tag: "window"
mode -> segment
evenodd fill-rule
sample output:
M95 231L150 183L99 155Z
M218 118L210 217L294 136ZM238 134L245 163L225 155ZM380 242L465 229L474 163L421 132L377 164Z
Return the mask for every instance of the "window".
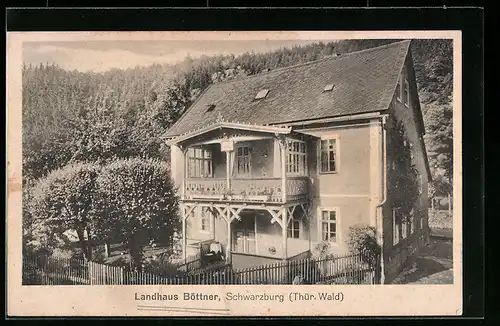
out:
M337 210L321 210L321 237L322 241L337 242Z
M333 90L335 85L333 84L329 84L325 85L325 86L323 90L324 92L328 91L332 91Z
M407 80L405 79L404 97L404 103L408 108L409 106L410 99L409 90L409 84Z
M407 228L409 217L407 217L403 219L401 223L401 231L402 239L405 239L407 236Z
M266 97L268 95L269 91L268 89L265 89L261 90L256 94L255 99L256 100L262 99Z
M251 157L250 148L248 147L238 147L237 150L237 171L238 175L243 176L249 176L251 173Z
M195 148L188 148L188 171L189 177L212 177L212 158L211 151L203 149Z
M417 181L418 183L419 194L422 194L423 192L423 180L422 175L418 175Z
M400 80L399 78L397 83L396 90L396 97L398 101L401 101L401 87Z
M395 245L399 243L400 239L400 232L399 228L400 224L398 223L398 219L399 209L397 208L393 208L393 245Z
M210 104L206 106L208 107L207 108L206 112L210 112L214 110L216 106L215 104Z
M329 139L322 139L320 142L320 173L336 172L338 171L337 152L338 142L338 138L333 138Z
M294 238L299 239L300 235L300 220L296 219L292 219L289 224L287 229L288 237L290 238Z
M418 214L420 215L420 220L419 218L420 222L420 229L423 229L424 215L422 214Z
M211 230L211 214L210 210L206 207L201 207L200 220L200 227L201 231L208 232Z
M415 232L414 221L414 210L412 209L410 213L409 221L408 221L410 228L410 234L413 234Z
M288 140L288 154L287 169L287 173L293 175L305 175L306 171L306 146L305 142L294 140Z

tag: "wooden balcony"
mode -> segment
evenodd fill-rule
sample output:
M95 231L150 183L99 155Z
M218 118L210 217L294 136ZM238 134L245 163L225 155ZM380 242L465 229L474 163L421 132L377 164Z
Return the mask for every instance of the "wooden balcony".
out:
M249 202L282 203L285 201L291 201L303 199L307 197L309 185L308 177L304 176L298 177L287 177L285 183L286 197L282 193L283 183L281 178L233 178L228 180L225 178L193 178L185 180L185 188L184 199L191 200L199 200Z

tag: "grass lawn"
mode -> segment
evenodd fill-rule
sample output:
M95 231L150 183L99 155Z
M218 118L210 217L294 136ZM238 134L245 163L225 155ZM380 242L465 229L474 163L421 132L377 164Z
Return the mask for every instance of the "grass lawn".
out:
M443 239L431 239L430 242L427 246L423 248L413 264L405 269L400 274L392 283L395 284L453 284L452 241Z

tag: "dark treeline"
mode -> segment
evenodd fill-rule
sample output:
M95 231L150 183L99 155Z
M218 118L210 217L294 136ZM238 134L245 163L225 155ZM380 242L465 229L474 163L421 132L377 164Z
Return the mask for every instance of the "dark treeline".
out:
M114 69L104 73L86 73L64 70L55 65L23 66L23 183L40 178L53 170L75 162L109 162L119 158L144 157L169 159L160 137L180 116L192 102L209 84L260 73L264 70L279 68L314 60L336 53L347 53L389 43L394 40L346 40L337 42L319 43L282 49L268 53L247 53L240 55L205 57L197 59L188 58L176 65L154 65L123 70ZM427 132L426 142L432 169L436 180L435 188L440 192L449 191L452 170L451 145L452 47L451 40L416 40L411 44Z

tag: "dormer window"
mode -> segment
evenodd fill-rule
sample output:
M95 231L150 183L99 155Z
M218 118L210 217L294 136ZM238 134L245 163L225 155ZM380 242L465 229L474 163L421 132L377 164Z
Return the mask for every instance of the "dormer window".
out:
M263 89L259 91L255 97L255 100L259 100L264 98L268 95L269 91L268 89Z
M325 86L323 90L324 92L331 91L334 89L335 85L333 84L329 84L325 85Z
M206 112L210 112L214 110L216 106L215 104L210 104L206 106L208 107L207 108Z

